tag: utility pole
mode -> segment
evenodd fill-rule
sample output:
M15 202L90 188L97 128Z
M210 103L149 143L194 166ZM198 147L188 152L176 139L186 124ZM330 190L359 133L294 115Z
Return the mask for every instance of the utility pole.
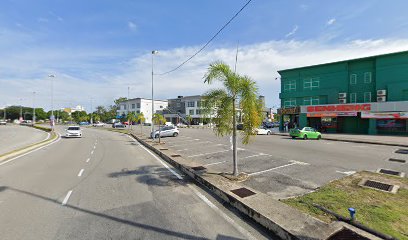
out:
M152 94L152 105L151 122L152 120L151 127L151 131L153 134L154 128L154 124L153 120L154 112L154 80L153 82L154 78L154 55L158 53L158 51L154 50L152 52L152 70L151 74L152 82L152 90L151 88Z
M54 115L54 111L53 108L54 110L53 95L53 78L55 78L55 75L51 74L47 76L50 78L51 78L51 113L50 120L51 130L54 131L55 119Z
M33 126L34 125L36 120L35 109L35 96L36 92L34 90L33 95L33 120L32 118L33 122Z
M93 98L92 97L90 98L91 102L91 111L90 109L91 116L90 120L91 126L93 123Z
M22 100L24 99L20 98L20 120L19 118L21 124L21 122L23 117L22 110Z

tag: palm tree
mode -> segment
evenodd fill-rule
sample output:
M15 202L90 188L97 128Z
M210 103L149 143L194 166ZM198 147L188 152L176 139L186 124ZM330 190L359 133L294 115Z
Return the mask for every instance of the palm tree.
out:
M247 76L242 76L232 71L229 66L222 62L215 62L210 65L207 72L204 77L204 83L212 84L216 80L222 82L224 88L210 90L204 94L203 100L203 111L205 115L210 116L215 115L213 120L217 127L214 130L217 136L232 135L233 145L233 175L238 176L237 151L237 134L236 130L237 120L237 101L242 112L243 120L242 144L248 144L251 136L255 134L255 128L259 127L262 121L262 111L261 104L257 97L258 93L258 89L255 82Z
M160 135L161 131L161 124L165 124L166 122L166 120L164 116L158 113L155 113L153 117L153 120L154 124L158 124L159 126L159 135L158 133L159 139L159 145L160 143L160 139L161 139ZM153 138L155 137L153 134Z
M143 135L142 126L143 126L143 122L145 122L145 118L143 113L140 113L136 115L136 120L134 120L140 123L141 135Z
M131 129L133 124L132 123L136 121L137 118L135 113L134 112L130 112L127 117L128 117L128 124L130 129Z

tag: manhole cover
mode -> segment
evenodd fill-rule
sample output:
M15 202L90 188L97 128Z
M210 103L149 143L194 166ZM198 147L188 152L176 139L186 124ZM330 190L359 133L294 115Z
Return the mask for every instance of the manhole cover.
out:
M389 161L403 163L407 162L405 161L407 160L393 158L389 158Z
M383 183L375 181L369 180L367 180L363 185L363 186L372 188L389 192L391 192L393 185Z
M256 193L246 188L238 188L240 189L235 189L230 191L232 192L242 198L243 198L256 194Z
M395 151L395 153L404 154L408 154L408 149L399 149Z
M206 170L206 168L202 166L195 166L197 167L193 167L191 168L195 171L201 171Z
M332 235L328 240L369 240L369 239L360 235L349 229L345 229L345 228Z
M175 155L171 155L171 157L181 157L181 155L177 154L173 154Z
M381 173L391 175L399 176L400 174L401 173L396 171L384 169L381 169L377 172Z

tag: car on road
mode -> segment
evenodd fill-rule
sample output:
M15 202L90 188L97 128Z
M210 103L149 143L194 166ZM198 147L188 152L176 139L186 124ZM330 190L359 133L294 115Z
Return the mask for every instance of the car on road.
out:
M125 128L126 126L120 122L117 122L113 124L112 127L115 128Z
M161 131L157 130L151 133L151 137L154 138L158 138L160 132L160 137L171 137L169 136L177 137L179 135L179 131L177 127L173 126L164 126L160 128L160 130Z
M290 130L289 134L293 139L296 138L303 138L304 140L309 139L317 139L317 140L321 139L321 133L316 130L316 129L309 127L305 127L301 129L296 128Z
M260 127L255 129L256 134L259 135L271 135L271 130L268 129L261 126Z
M80 127L81 126L69 126L66 130L65 137L68 138L73 137L77 137L81 138L82 136L82 131Z
M104 127L105 125L105 123L101 122L97 122L92 125L95 127Z
M0 120L0 125L6 125L7 124L6 120L2 120L4 119Z
M86 126L90 124L89 122L80 122L79 125L84 126Z

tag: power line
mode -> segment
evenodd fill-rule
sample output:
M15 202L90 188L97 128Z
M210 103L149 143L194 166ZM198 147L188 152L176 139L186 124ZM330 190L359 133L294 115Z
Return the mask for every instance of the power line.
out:
M156 75L163 75L168 74L177 70L197 55L209 45L225 28L241 13L252 0L248 0L248 2L237 12L235 14L227 23L223 25L215 35L209 40L208 40L206 44L202 47L195 53L190 57L175 68L169 71L163 73L155 74Z

